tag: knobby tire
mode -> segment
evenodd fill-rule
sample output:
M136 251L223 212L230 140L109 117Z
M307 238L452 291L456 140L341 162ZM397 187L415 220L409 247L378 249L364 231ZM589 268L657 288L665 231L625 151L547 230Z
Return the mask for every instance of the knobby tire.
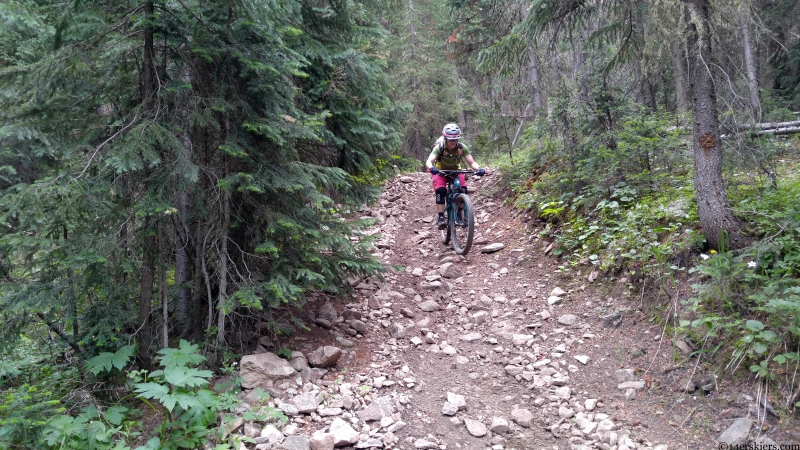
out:
M468 253L472 245L474 234L474 216L472 203L470 199L467 195L462 193L457 195L454 200L455 206L455 210L463 209L463 224L457 224L455 219L448 221L451 227L453 246L456 253L463 256Z
M440 234L441 241L443 245L447 245L450 243L451 235L451 230L453 221L449 218L449 209L446 214L447 214L447 228L439 230Z

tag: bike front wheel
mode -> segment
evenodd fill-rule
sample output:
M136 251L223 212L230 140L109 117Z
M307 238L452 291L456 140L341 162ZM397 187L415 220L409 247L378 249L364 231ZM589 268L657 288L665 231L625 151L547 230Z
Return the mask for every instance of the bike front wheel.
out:
M447 219L447 227L443 229L439 230L440 234L441 241L443 245L447 245L450 243L451 237L452 220L450 220L449 211L446 215Z
M454 203L455 203L456 216L454 221L452 221L452 234L453 246L456 253L463 256L468 253L472 245L474 234L474 210L470 198L465 194L460 194L456 196Z

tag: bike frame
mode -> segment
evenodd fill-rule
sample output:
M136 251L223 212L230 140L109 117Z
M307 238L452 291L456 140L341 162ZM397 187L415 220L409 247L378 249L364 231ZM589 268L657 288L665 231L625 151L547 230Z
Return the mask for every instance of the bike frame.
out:
M474 171L468 170L440 170L440 173L445 173L447 193L446 196L446 203L445 210L447 214L448 226L448 230L453 226L457 214L455 202L455 197L461 193L460 189L460 181L458 181L458 175L464 173L466 181L466 176L474 173ZM459 187L458 191L454 187Z

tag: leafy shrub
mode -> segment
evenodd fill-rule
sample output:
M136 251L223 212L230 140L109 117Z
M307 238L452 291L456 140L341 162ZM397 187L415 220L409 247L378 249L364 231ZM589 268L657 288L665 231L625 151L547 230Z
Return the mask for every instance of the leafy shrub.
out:
M684 331L702 330L704 339L710 339L715 350L729 344L734 347L729 367L735 369L743 363L749 363L750 371L763 378L772 379L779 370L790 370L787 365L797 365L800 360L800 288L797 283L800 278L800 179L790 179L778 184L777 189L765 188L759 196L755 192L739 201L740 214L747 210L752 232L763 237L761 241L737 253L725 251L709 256L696 269L705 276L702 285L695 285L697 296L685 301L696 318L680 322Z

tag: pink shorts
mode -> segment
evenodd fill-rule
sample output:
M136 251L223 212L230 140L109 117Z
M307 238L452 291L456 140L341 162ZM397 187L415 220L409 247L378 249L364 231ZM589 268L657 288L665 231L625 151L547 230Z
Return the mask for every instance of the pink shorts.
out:
M442 176L438 175L431 175L432 177L433 186L434 192L438 188L446 188L446 178ZM466 187L465 178L465 174L459 174L458 178L460 183L462 187Z

